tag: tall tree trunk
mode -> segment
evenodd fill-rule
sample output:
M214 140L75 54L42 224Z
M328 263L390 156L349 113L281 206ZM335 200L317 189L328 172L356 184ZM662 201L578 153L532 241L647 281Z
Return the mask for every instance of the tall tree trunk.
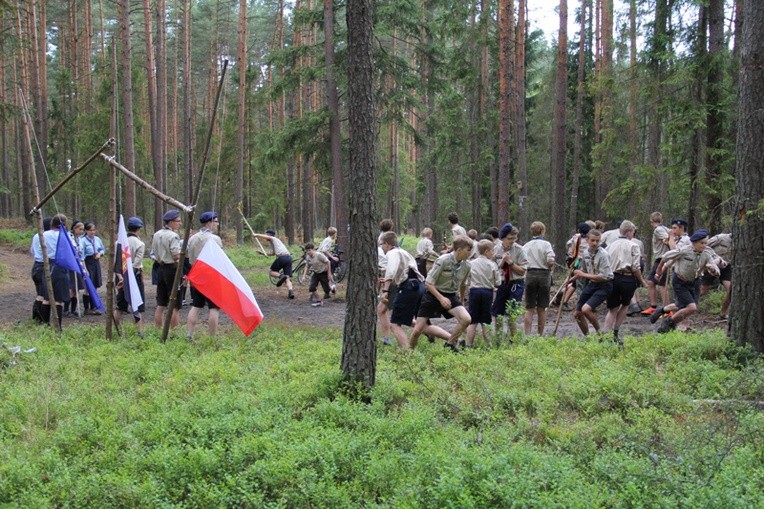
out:
M725 63L723 54L724 48L724 0L710 0L708 4L708 23L709 29L707 98L706 141L706 177L707 201L706 226L713 232L721 232L722 200L720 185L725 157L724 152L724 125L723 84Z
M329 126L331 161L332 189L332 203L334 211L334 224L337 228L337 244L347 249L349 237L348 230L348 210L345 193L345 183L342 166L341 130L339 116L339 105L337 85L334 75L335 52L334 43L334 9L333 0L323 0L324 12L324 48L326 71L326 98L329 115Z
M499 0L499 94L499 150L498 183L497 224L501 224L509 220L509 206L511 198L510 176L512 133L511 125L512 121L511 111L512 107L511 85L514 73L514 57L512 49L513 0Z
M161 182L161 154L157 113L157 89L156 78L155 49L153 44L152 27L152 19L151 0L143 0L144 32L146 51L146 59L148 110L150 133L150 148L154 178L156 182ZM155 211L162 210L163 206L162 200L155 196L154 201L154 207ZM154 228L158 229L156 223ZM158 217L157 213L154 218Z
M667 206L667 179L664 171L661 171L661 156L660 147L662 138L664 78L667 46L666 41L667 33L668 11L667 0L656 0L655 17L653 32L651 39L651 50L648 57L648 67L650 71L648 86L648 105L647 161L652 168L656 179L656 193L650 193L650 209L655 210Z
M122 75L122 113L124 121L123 141L124 157L124 166L137 173L135 154L132 88L131 42L130 35L130 0L119 0L118 8L119 12L119 21ZM125 189L124 214L128 216L136 215L136 191L135 182L126 178Z
M185 203L191 203L193 168L193 131L191 71L191 26L192 18L191 16L192 4L191 0L183 0L183 16L184 20L183 29L183 56L182 60L183 70L183 127L184 153L184 176L183 180Z
M561 256L564 251L566 238L565 223L565 194L566 174L567 104L567 0L560 0L559 15L559 29L557 59L555 82L555 105L552 129L551 173L554 177L553 182L552 218L550 231L556 253Z
M167 60L166 37L166 5L165 0L156 0L156 21L155 54L156 102L155 106L157 159L155 163L154 172L157 187L162 193L167 193L167 159L168 149L167 145L168 135L167 106ZM163 204L155 198L154 224L156 230L162 227ZM174 95L177 95L177 89L174 87Z
M764 353L764 294L761 290L764 279L764 264L762 258L764 251L764 216L761 205L764 199L764 145L761 141L761 134L764 130L764 2L746 1L743 10L744 20L740 49L741 61L739 83L738 117L735 178L736 182L736 205L732 232L734 241L732 303L730 310L729 335L739 345L748 344L757 352Z
M630 79L629 92L629 133L630 173L630 177L633 181L639 178L635 170L637 166L641 164L638 149L637 121L638 95L638 89L637 54L638 50L637 45L637 7L636 0L630 0L629 5L629 74ZM635 219L637 212L637 200L633 199L628 201L627 215L631 220Z
M586 12L588 0L581 0L580 25L577 74L573 150L573 155L571 179L571 192L568 225L568 231L574 231L578 222L578 200L583 152L583 111L585 86L586 48L586 25L587 21Z
M375 190L376 124L370 120L376 118L373 100L373 62L372 51L373 29L373 0L347 0L348 51L348 75L354 77L348 82L350 190L349 203L351 229L347 297L348 305L343 334L341 369L345 381L350 390L369 389L376 383L376 338L375 287L371 283L377 274L377 257L374 231L376 215Z
M526 53L526 31L527 9L526 0L518 0L518 17L515 60L516 66L516 99L517 103L516 110L517 114L516 125L517 168L520 185L518 205L520 230L524 232L528 232L529 225L527 205L528 182L526 150L526 111L525 107L526 89L526 69L525 65Z
M238 38L239 89L238 92L238 123L237 136L238 152L235 199L237 204L243 201L244 178L245 146L245 131L244 126L246 122L246 81L247 59L246 47L247 35L246 14L247 16L247 0L240 0L239 9ZM236 223L236 239L238 244L243 243L243 221L239 219Z
M701 125L695 127L692 137L689 159L689 196L687 212L688 228L692 232L700 222L700 218L698 214L698 206L700 202L701 194L699 181L703 157L702 153L704 129ZM706 31L708 27L707 18L707 8L701 4L698 9L698 21L697 38L695 44L695 58L697 62L705 62L707 57L706 46L707 42ZM703 104L703 88L707 78L707 69L705 65L698 65L695 72L696 76L691 86L691 92L693 100L696 104Z

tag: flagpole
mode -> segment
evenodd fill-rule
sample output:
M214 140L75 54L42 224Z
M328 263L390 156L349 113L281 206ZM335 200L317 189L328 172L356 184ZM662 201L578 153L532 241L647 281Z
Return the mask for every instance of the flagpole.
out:
M48 292L48 300L50 307L50 320L54 325L56 331L60 334L62 330L58 320L58 313L55 304L55 296L51 278L50 263L48 258L47 247L44 237L44 229L41 211L37 206L32 213L36 213L38 218L38 234L42 251L45 282ZM39 189L34 159L34 155L32 151L28 113L22 90L18 88L19 99L22 106L22 121L24 125L24 137L30 156L30 163L32 167L32 172L33 186L36 200L39 202Z
M177 302L178 294L178 290L180 287L184 262L186 257L188 243L195 210L201 189L216 119L218 107L228 64L228 60L224 59L223 65L217 90L204 151L201 163L199 169L199 175L192 194L193 201L191 207L187 207L186 212L186 224L183 243L181 248L173 285L171 289L169 302L164 319L161 341L165 343L168 336L172 314Z
M106 321L106 337L110 342L113 337L113 328L112 324L115 322L114 311L114 263L109 263L107 271L107 313L110 317ZM111 170L110 175L109 223L109 246L115 246L116 199L116 172Z

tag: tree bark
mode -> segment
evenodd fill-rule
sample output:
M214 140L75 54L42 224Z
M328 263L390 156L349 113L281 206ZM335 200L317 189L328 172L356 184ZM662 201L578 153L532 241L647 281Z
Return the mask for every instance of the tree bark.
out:
M512 134L512 122L511 107L513 99L511 95L511 87L514 71L514 58L512 47L513 4L513 0L499 0L499 95L499 160L498 171L497 224L502 224L509 220L509 206L511 197L510 178Z
M734 241L732 303L730 310L729 335L739 345L749 344L756 352L764 353L764 294L761 290L764 280L764 212L762 208L764 197L764 145L761 141L761 134L764 130L764 2L746 1L744 7L744 20L740 52L741 62L739 81L738 121L736 150L737 156L735 175L736 183L736 209L732 232Z
M238 64L239 68L238 111L238 122L237 137L238 151L235 199L237 204L243 201L244 178L245 146L245 131L244 126L246 122L246 81L247 59L246 47L247 35L246 19L247 11L247 0L240 0L239 9L238 38ZM243 242L243 221L239 219L236 223L236 240L239 245Z
M706 227L713 232L721 232L722 198L720 191L720 182L722 175L722 166L725 160L724 149L724 105L722 104L724 71L724 0L710 0L708 4L708 25L709 29L708 48L708 75L706 99L707 112L706 123L706 188L708 192L706 202L707 207L706 220Z
M349 202L351 234L348 262L349 268L347 295L348 305L343 334L343 345L341 368L345 382L351 391L370 388L375 384L376 372L376 343L375 282L377 270L377 258L375 236L376 205L375 198L376 119L373 97L373 60L372 51L373 29L373 0L348 0L346 13L348 36L348 76L354 77L348 82L350 190Z
M163 193L167 193L167 157L168 151L167 142L168 138L167 105L167 60L166 41L165 0L156 0L156 27L155 50L156 102L156 144L158 151L157 159L154 170L157 188ZM162 227L163 204L155 198L154 222L155 230Z
M576 90L575 117L574 124L573 155L571 179L571 186L570 207L568 219L568 232L575 231L578 220L578 201L583 152L583 125L584 121L583 112L585 86L586 48L586 24L587 20L586 11L588 0L581 0L580 26Z
M122 74L122 115L124 120L123 143L125 166L132 171L136 171L132 90L131 42L130 37L130 0L120 0L118 5L119 13L119 21ZM128 180L125 184L125 191L124 212L126 216L136 215L136 187L134 182Z
M551 167L551 173L554 177L553 182L552 218L550 231L555 251L559 257L564 253L566 237L565 222L565 195L566 173L567 108L567 0L560 0L559 15L559 30L556 73L555 82L555 108L552 126Z
M519 223L520 230L527 233L529 226L527 201L528 197L528 182L526 148L526 110L525 106L526 94L526 69L525 65L526 53L526 0L518 0L518 19L516 35L516 50L515 54L516 74L516 99L517 103L516 110L517 115L515 132L516 136L517 167L519 180L519 197L518 201Z
M183 91L183 123L182 123L184 146L184 162L183 181L185 202L192 203L193 161L193 127L192 104L191 67L191 26L192 18L191 16L192 4L191 0L183 0L183 56L182 60L183 70L183 81L182 85Z

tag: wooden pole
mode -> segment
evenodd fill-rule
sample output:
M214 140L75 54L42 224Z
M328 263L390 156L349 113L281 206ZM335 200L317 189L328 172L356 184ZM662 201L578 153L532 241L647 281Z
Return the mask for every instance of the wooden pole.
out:
M201 188L204 176L216 119L218 106L223 86L225 76L228 64L228 60L223 60L223 65L214 104L204 151L201 163L199 167L199 175L193 191L192 190L193 206L186 208L187 218L187 224L185 230L184 239L181 249L173 285L170 295L170 300L166 312L164 321L161 342L166 342L169 332L171 317L177 302L178 293L176 289L180 288L183 267L186 256L191 227Z
M43 262L45 281L48 293L48 300L50 307L50 320L54 325L55 330L61 334L61 327L58 320L58 312L55 305L55 296L51 278L50 267L46 243L44 237L44 230L42 216L39 207L35 207L32 213L36 213L38 218L38 232L43 258ZM24 138L25 143L30 155L30 163L32 167L31 173L32 177L35 199L39 201L39 189L33 153L32 153L30 129L29 125L30 121L25 99L23 93L19 87L18 91L19 101L22 106L22 118Z
M112 325L114 321L114 298L113 296L114 262L108 264L107 273L107 279L106 283L107 289L107 313L108 317L106 321L106 337L110 342L113 338L113 329ZM114 248L115 244L114 226L116 219L116 171L111 170L110 172L110 189L109 212L109 246Z
M70 180L94 160L108 147L113 146L115 142L113 138L110 138L93 154L80 166L74 170L69 174L52 190L41 200L39 198L39 190L37 190L36 199L38 202L29 213L30 216L38 212L41 207L51 198Z

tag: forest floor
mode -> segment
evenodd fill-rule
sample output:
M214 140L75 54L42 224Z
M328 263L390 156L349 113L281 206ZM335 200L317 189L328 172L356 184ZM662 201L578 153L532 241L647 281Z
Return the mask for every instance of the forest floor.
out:
M344 281L337 285L337 294L330 299L325 300L322 307L311 307L307 287L295 285L296 299L288 300L286 287L277 288L270 285L252 289L265 317L264 326L270 322L293 324L297 326L332 326L341 329L344 323L346 303ZM0 244L0 324L23 322L30 319L34 290L30 275L32 261L26 249ZM727 322L718 318L718 306L712 311L703 312L708 306L701 305L701 311L686 322L690 330L697 330L715 328L726 328ZM621 329L621 336L640 336L654 331L657 327L651 324L646 316L642 315L627 318ZM557 335L561 337L583 337L570 311L563 311ZM156 306L156 287L146 281L146 310L145 317L147 325L151 323ZM85 315L81 317L64 317L64 327L69 323L103 323L104 316ZM551 334L557 315L557 308L550 308L547 314L546 334ZM454 320L437 319L432 322L449 330L454 326ZM234 326L229 318L221 313L221 326L226 327ZM184 305L181 311L181 319L184 324L189 305ZM605 306L601 305L599 311L600 323L604 324ZM646 290L640 289L642 301L646 306ZM98 291L105 304L105 286ZM206 310L201 317L206 320ZM198 327L197 332L205 329ZM185 297L190 300L190 293Z

